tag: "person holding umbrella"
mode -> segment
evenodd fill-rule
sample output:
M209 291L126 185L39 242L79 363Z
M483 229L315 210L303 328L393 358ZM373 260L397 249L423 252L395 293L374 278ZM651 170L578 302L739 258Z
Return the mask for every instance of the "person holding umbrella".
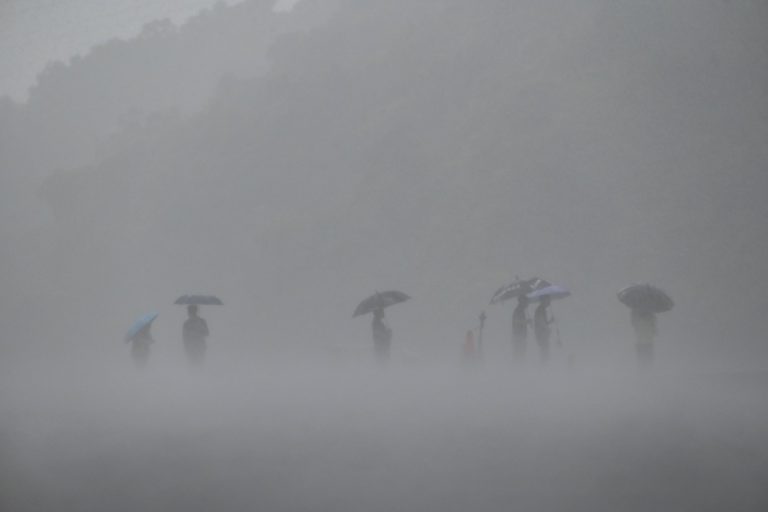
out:
M524 360L527 352L527 341L529 321L527 315L527 307L530 302L527 294L552 285L547 281L537 277L526 279L521 279L517 275L514 281L498 289L493 296L490 303L493 304L498 304L513 298L517 298L518 302L513 312L511 325L512 329L511 337L513 349L513 354L516 360L520 361Z
M640 367L648 367L652 365L653 361L653 352L655 341L657 334L656 314L654 312L635 308L631 308L630 313L631 324L634 330L636 339L635 344L636 358Z
M374 344L374 349L376 358L379 362L383 362L389 360L392 335L392 331L386 322L383 308L378 308L373 310L372 329L372 336Z
M655 340L657 333L656 314L671 310L674 305L673 301L663 290L649 284L636 284L623 289L617 293L619 301L630 308L630 320L635 333L635 349L637 362L640 367L649 367L653 364Z
M540 301L534 313L534 333L540 354L541 362L544 364L549 361L550 353L550 343L551 331L550 324L554 323L554 316L549 314L548 309L553 299L558 299L570 296L570 291L560 285L550 285L537 289L525 296L532 301ZM559 329L558 331L558 340L559 338Z
M158 315L157 313L151 313L137 320L131 327L125 337L125 341L131 343L131 355L136 366L142 368L147 365L150 354L150 347L155 341L152 336L150 331L152 323Z
M184 322L182 332L183 342L188 361L193 365L201 365L204 361L207 348L206 339L210 335L206 320L198 316L198 306L194 303L187 306L188 319Z
M542 296L539 304L534 311L534 334L539 349L540 357L542 364L547 363L549 359L549 344L551 333L550 325L552 321L549 316L547 308L549 307L551 300L548 295Z
M518 296L518 303L513 312L512 319L512 334L513 352L515 359L520 361L524 360L527 352L527 338L529 321L527 315L527 307L529 303L529 299L524 295Z
M386 322L384 311L386 307L406 301L410 299L408 295L399 291L391 290L393 291L377 292L362 301L356 308L352 318L369 313L373 314L371 326L374 345L374 353L377 360L381 363L385 362L389 360L392 336L392 331Z
M224 304L219 298L213 295L199 295L191 294L189 295L183 295L176 299L174 304L187 306L188 319L184 323L182 329L182 337L185 350L189 362L193 365L200 365L204 361L207 348L206 339L210 335L207 323L204 319L198 316L198 305L213 305L220 306Z

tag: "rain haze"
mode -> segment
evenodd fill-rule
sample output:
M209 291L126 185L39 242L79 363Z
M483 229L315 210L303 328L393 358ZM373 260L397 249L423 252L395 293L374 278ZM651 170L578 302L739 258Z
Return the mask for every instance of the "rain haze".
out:
M534 511L768 511L768 342L766 331L768 260L768 3L762 0L481 0L138 1L8 1L0 10L0 181L0 509L12 511L393 511ZM648 315L618 292L638 282L632 292L671 296ZM535 302L513 323L521 296ZM509 299L490 302L496 291L512 283Z

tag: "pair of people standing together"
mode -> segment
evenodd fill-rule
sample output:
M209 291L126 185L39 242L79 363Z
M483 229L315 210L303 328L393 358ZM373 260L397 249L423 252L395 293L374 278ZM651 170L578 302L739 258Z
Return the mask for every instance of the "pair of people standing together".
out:
M534 312L533 321L534 334L539 351L541 362L545 363L549 360L550 354L550 344L551 330L550 325L554 320L548 312L548 308L551 301L549 296L543 296L540 301ZM515 358L521 360L525 358L527 351L527 344L528 330L530 322L527 315L527 307L530 301L524 294L518 298L518 303L513 312L512 321L512 333L513 349Z
M206 320L198 316L198 308L195 304L187 306L188 317L182 328L182 337L184 347L189 363L193 365L201 365L204 360L207 347L206 338L210 335ZM131 344L131 354L135 364L139 367L145 366L149 359L151 345L155 342L150 331L151 321L130 338Z
M191 304L187 306L188 318L183 325L182 334L185 351L189 362L194 365L200 365L204 360L207 347L206 339L209 335L209 331L206 320L198 316L198 305Z

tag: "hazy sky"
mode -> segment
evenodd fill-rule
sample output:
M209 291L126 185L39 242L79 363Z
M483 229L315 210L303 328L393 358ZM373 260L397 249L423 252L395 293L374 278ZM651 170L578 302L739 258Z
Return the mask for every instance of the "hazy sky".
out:
M24 99L37 74L51 61L69 59L75 55L85 53L93 46L114 38L126 38L136 35L146 23L156 19L169 18L178 25L201 10L221 2L232 5L243 0L112 0L108 2L101 0L1 0L0 5L0 55L0 95L7 95L19 100ZM290 7L297 0L277 0L276 8Z

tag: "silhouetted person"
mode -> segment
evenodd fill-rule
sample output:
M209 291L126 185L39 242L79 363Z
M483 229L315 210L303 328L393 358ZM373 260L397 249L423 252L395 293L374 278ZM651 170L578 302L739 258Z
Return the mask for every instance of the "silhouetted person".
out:
M389 359L390 349L392 336L392 332L385 322L384 313L384 309L380 308L373 311L372 330L372 335L374 343L374 349L377 360L383 362Z
M209 330L206 321L197 315L198 308L195 304L187 306L188 318L183 325L183 340L184 346L189 362L195 365L199 365L204 361L206 350L206 339L209 334Z
M653 355L655 338L657 334L656 317L655 313L638 309L631 309L631 322L636 334L636 341L635 345L638 364L643 367L649 367L653 362Z
M527 308L529 301L527 297L523 295L518 298L518 303L513 312L512 319L512 333L513 353L516 359L522 360L525 358L527 350L527 343L528 327Z
M550 300L549 296L543 296L534 313L534 332L537 344L539 348L540 356L542 363L546 363L549 359L549 345L551 332L550 325L552 321L549 317L547 309L550 304Z
M150 347L154 342L150 332L150 325L145 325L131 340L131 354L135 364L138 367L143 367L147 364L150 354Z

